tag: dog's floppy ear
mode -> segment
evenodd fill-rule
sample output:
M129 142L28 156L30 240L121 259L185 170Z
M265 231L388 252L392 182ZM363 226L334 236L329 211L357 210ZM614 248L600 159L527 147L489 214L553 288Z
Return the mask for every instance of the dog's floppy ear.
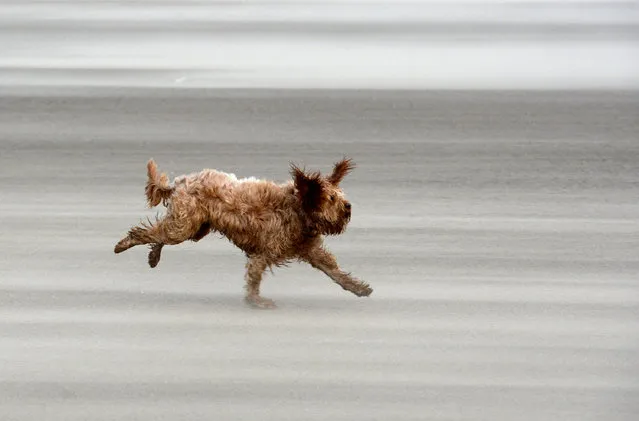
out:
M295 187L297 190L299 199L302 203L303 209L308 212L317 210L321 207L322 201L322 192L321 173L316 172L309 174L302 170L294 164L291 164L291 174L293 177Z
M347 174L355 168L355 165L351 159L345 158L335 164L332 174L329 176L328 181L332 184L336 186L340 183Z

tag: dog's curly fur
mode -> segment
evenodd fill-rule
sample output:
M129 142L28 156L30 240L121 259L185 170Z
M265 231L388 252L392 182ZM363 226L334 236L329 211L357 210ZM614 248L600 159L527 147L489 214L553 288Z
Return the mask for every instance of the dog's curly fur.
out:
M340 187L340 182L355 167L351 159L344 159L335 164L331 174L325 177L319 172L308 173L291 163L292 180L282 184L253 178L237 179L235 175L211 169L176 177L171 187L166 174L159 174L156 164L152 158L147 165L148 180L145 189L149 208L163 203L167 210L165 217L154 222L143 223L131 229L115 246L114 253L120 253L136 245L151 244L147 262L153 269L160 262L162 246L179 244L187 240L199 241L212 231L221 233L246 254L246 302L258 308L275 307L274 302L260 295L260 285L264 271L268 268L283 265L294 260L303 261L322 271L344 289L358 296L369 296L372 292L372 288L339 268L335 258L323 245L323 236L342 234L351 218L351 206Z

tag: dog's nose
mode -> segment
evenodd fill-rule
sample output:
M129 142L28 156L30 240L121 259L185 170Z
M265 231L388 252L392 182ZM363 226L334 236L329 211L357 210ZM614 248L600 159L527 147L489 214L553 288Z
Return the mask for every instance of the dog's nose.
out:
M350 202L346 202L345 207L346 209L350 211L351 209L351 204Z

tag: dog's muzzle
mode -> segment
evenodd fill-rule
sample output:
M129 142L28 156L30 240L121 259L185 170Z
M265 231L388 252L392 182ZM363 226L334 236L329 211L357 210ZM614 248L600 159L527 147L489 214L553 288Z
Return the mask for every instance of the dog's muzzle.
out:
M352 206L350 202L347 202L345 205L345 214L347 218L350 218L351 216L351 212Z

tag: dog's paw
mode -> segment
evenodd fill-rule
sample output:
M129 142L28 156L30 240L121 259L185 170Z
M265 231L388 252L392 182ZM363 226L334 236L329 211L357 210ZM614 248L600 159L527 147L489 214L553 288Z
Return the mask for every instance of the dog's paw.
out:
M130 239L131 238L126 237L125 238L119 241L114 248L114 253L118 254L132 247L132 243Z
M367 297L371 295L373 291L373 289L367 284L363 283L354 291L352 291L354 294L360 297Z
M366 297L372 294L373 290L368 284L364 282L358 281L359 282L354 282L342 285L342 288L350 292L359 297Z
M245 297L245 302L250 306L254 308L261 309L273 309L277 307L274 301L270 299L255 295L250 295Z
M158 264L160 260L161 256L161 252L163 245L164 244L154 244L151 248L151 249L148 255L148 263L151 268L155 268Z

